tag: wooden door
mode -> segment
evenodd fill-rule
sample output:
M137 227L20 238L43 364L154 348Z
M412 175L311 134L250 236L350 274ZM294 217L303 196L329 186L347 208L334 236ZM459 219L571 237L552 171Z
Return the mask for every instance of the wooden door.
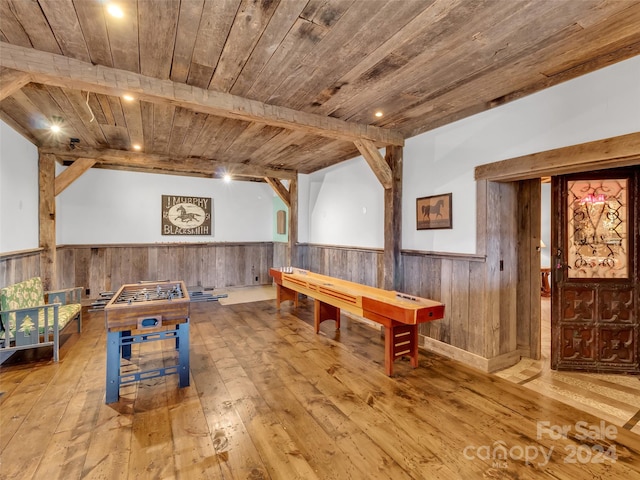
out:
M552 248L556 255L552 257L552 334L551 367L554 369L617 373L639 373L639 277L638 264L640 201L639 193L640 167L552 177L552 211L559 213L552 225Z

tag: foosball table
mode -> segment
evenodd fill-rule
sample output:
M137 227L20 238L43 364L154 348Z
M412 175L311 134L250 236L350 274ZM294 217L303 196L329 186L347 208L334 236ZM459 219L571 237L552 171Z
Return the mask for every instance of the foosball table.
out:
M118 401L120 386L150 378L175 374L179 375L179 387L189 386L189 330L190 300L188 291L183 281L167 281L163 282L143 282L135 284L125 284L115 293L104 309L107 335L106 386L106 404ZM175 345L178 352L178 364L171 366L165 366L150 370L121 374L121 358L131 359L131 348L133 344L151 342L160 340L175 340Z

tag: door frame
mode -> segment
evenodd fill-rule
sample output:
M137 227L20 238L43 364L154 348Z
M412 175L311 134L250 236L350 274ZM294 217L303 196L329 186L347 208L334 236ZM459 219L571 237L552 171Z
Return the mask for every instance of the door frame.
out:
M513 184L514 188L522 191L524 181L565 174L591 172L599 170L640 165L640 131L630 134L554 149L477 166L475 170L475 180ZM518 334L518 345L523 356L540 359L540 335L541 327L540 308L528 308L517 309L515 321ZM500 242L509 242L513 245L519 245L519 258L525 258L532 250L521 244L525 234L530 240L536 231L539 239L540 225L540 215L526 214L526 197L519 196L518 204L513 207L512 217L518 220L518 230L514 232L508 229L501 232ZM533 295L540 290L540 274L532 275L532 268L527 271L519 271L516 285L518 295L526 294ZM479 251L486 243L487 239L478 239ZM479 210L478 216L486 216L486 212Z

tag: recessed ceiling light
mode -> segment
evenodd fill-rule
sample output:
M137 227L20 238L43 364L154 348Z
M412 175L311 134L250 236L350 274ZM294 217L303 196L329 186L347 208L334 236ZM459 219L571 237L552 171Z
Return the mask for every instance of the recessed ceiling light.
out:
M125 94L121 97L125 100L128 101L133 101L134 99L135 98L131 95L129 94Z
M383 112L381 111L376 111L374 115L379 118L383 116Z
M108 13L114 17L118 18L122 18L124 17L124 13L123 11L118 5L114 4L109 4L108 6L107 4L107 9Z
M56 134L62 131L63 125L64 125L64 121L63 117L56 115L52 115L49 122L49 128L51 132L52 133Z
M138 151L142 149L141 145L137 144L132 145L133 149Z
M229 174L225 174L223 178L224 181L228 183L229 182L231 181L231 176Z

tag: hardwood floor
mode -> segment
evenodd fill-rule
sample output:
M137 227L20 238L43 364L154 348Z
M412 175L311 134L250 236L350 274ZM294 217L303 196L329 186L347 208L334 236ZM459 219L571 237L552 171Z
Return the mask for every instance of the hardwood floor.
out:
M553 478L640 479L640 435L514 382L479 372L433 353L421 352L420 368L413 370L407 362L396 362L394 378L383 375L383 340L379 331L343 315L341 331L335 332L332 322L322 323L320 335L313 334L312 302L304 299L297 311L287 304L278 312L272 299L260 302L225 305L214 302L191 304L191 386L179 390L177 376L153 378L120 388L120 401L104 405L106 337L102 312L87 313L83 333L66 338L58 365L47 360L0 366L0 478L41 479L103 478L108 479L396 479ZM170 341L133 346L133 359L125 367L134 370L172 362L175 354ZM567 436L557 434L564 426Z
M627 375L593 374L574 372L555 371L550 369L550 298L542 298L541 313L541 360L523 359L516 365L496 373L500 377L523 385L527 388L575 407L583 411L597 416L618 427L624 428L640 434L640 377Z

